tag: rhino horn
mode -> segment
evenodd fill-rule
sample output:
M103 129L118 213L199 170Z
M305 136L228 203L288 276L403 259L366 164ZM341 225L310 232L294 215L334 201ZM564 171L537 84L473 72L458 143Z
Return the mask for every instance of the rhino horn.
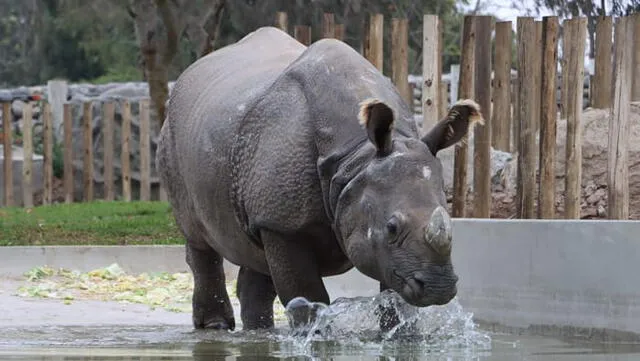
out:
M442 206L438 206L432 213L429 223L425 231L425 241L437 252L444 256L449 255L451 251L452 231L452 221L447 211Z

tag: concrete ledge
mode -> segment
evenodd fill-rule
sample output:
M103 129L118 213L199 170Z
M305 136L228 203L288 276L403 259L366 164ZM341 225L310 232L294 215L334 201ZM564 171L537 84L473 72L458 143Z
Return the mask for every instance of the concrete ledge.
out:
M595 338L605 341L640 341L640 283L636 278L640 271L640 221L597 221L455 219L453 261L460 279L458 299L463 306L473 313L481 324L496 330L514 333L528 332L533 334L571 336ZM0 247L0 274L16 276L35 266L68 267L85 271L117 262L128 272L161 271L187 271L183 246L124 246L84 247L65 246L61 247ZM378 283L353 270L341 275L324 279L331 297L372 295L378 292ZM226 262L227 278L236 277L237 267Z

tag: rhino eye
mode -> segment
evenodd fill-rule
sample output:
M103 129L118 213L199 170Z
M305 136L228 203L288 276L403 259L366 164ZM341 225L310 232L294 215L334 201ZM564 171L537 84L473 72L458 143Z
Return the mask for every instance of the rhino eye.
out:
M387 231L392 235L396 235L398 231L399 226L399 222L397 218L394 215L387 223Z

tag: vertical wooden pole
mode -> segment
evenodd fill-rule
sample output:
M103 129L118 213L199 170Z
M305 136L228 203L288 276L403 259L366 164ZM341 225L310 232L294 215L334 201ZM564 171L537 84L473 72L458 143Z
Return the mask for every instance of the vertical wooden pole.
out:
M493 93L493 107L491 124L492 128L492 144L495 149L509 152L511 140L510 138L511 128L511 68L512 56L511 52L512 36L512 21L504 21L495 23L495 59L494 70Z
M541 92L539 91L541 87L541 73L538 71L534 73L534 89L539 90L534 92L535 101L533 109L534 113L534 119L535 123L534 132L537 134L539 131L540 126ZM535 52L534 62L533 66L537 69L540 69L542 60L542 30L543 26L542 21L535 21L535 26L536 34L535 41L534 45L535 49L539 49ZM536 157L535 161L538 162L538 150L536 147Z
M383 70L383 24L384 18L382 14L371 14L369 18L367 33L368 32L367 40L364 49L365 56L381 73Z
M441 81L440 84L440 106L438 112L438 119L442 119L446 116L448 108L449 108L448 99L448 84L445 82Z
M44 189L43 198L43 205L50 205L53 201L53 127L52 106L48 101L44 103L42 112L43 116L44 133L43 146L44 150L43 159L44 162L43 167L43 174L44 178L43 185Z
M427 14L423 16L423 34L422 61L423 67L422 72L423 76L422 93L423 133L432 128L438 122L440 78L439 79L440 53L438 52L439 46L439 19L437 15Z
M93 164L93 138L92 134L93 132L92 125L93 121L92 106L93 105L91 101L86 101L83 105L83 144L84 148L83 181L83 197L86 202L92 202L94 193L93 186L93 173L94 169Z
M276 15L275 26L285 32L288 32L288 16L287 12L285 12L279 11L281 12L276 12Z
M335 38L341 41L344 41L345 33L345 29L344 24L336 24L335 27Z
M104 198L108 201L112 201L115 199L114 180L114 124L115 104L111 101L104 102L103 111L103 125L102 130L103 134L104 164Z
M579 17L564 21L571 30L570 47L568 55L567 80L567 124L566 147L565 205L565 219L580 219L582 164L582 127L581 123L583 100L584 76L584 57L586 37L587 21L586 17Z
M131 105L129 101L125 99L122 103L122 127L121 131L122 139L121 163L122 181L122 197L125 202L130 202L132 198L131 191L131 178L130 155L131 122Z
M3 162L4 180L4 205L8 207L14 206L13 183L13 162L12 147L13 143L12 138L12 126L13 120L11 108L11 102L3 102L3 154L4 158Z
M70 103L63 103L63 117L64 139L64 153L63 157L64 169L64 173L63 177L65 198L65 204L73 203L74 199L74 178L73 155L73 113L72 115L73 105Z
M392 80L404 100L411 106L413 99L411 95L411 91L408 80L408 23L407 19L392 18L392 37L391 41L392 51Z
M517 116L520 124L519 129L519 143L517 167L517 217L525 219L535 218L536 180L535 113L536 91L541 91L534 88L536 74L541 70L534 65L539 64L536 60L541 48L535 48L536 40L536 23L532 17L517 17L518 56L518 97Z
M491 138L491 79L492 67L491 40L493 28L493 16L476 16L475 60L475 78L474 91L478 103L485 119L485 124L474 128L474 169L473 173L474 185L474 217L479 218L489 218L491 209Z
M335 17L333 13L324 13L323 15L322 32L323 30L322 37L323 38L335 38Z
M629 21L633 23L633 36L635 40L630 47L633 51L632 66L632 71L631 76L633 80L632 86L632 90L631 101L640 101L640 44L637 42L640 41L640 12L637 12L630 16Z
M33 139L32 134L33 112L31 103L26 102L23 108L23 114L22 118L23 124L23 158L22 176L23 182L22 186L23 190L23 206L26 208L32 208L34 204L33 203L32 171L33 169Z
M151 185L150 181L151 171L150 140L150 124L149 101L148 99L142 99L139 103L140 111L139 115L140 127L140 175L141 179L140 190L140 201L149 201L151 197Z
M612 69L612 16L606 16L604 17L600 16L596 23L595 54L595 78L592 83L592 107L602 109L611 107Z
M565 21L563 23L562 47L563 51L562 50L561 73L561 118L567 118L568 96L568 81L569 75L568 77L569 69L568 71L569 61L569 53L571 50L571 43L573 35L572 36L571 32L573 28Z
M296 40L305 45L308 46L311 44L311 30L309 26L299 25L295 25L294 30L294 36Z
M556 120L557 116L556 105L556 68L558 57L558 43L559 21L557 16L547 16L542 19L543 25L542 40L543 38L541 73L541 117L539 142L540 160L540 173L538 207L538 218L545 219L551 219L555 217L555 159L556 137Z
M610 111L609 124L608 159L608 218L628 220L629 216L629 176L628 153L628 142L630 107L630 100L632 88L632 80L631 75L633 71L632 64L633 53L629 51L635 40L633 30L633 17L621 17L615 26L614 89L611 95L613 106Z
M475 41L475 24L474 17L465 15L463 23L461 51L461 63L460 72L459 99L474 99ZM468 139L467 133L454 148L454 165L453 188L452 217L465 217L467 185Z

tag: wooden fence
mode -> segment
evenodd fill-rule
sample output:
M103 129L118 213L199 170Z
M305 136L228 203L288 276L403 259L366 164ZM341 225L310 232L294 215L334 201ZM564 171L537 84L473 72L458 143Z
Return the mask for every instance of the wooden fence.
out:
M567 118L565 187L565 219L580 218L581 163L581 116L583 109L584 63L587 23L583 16L561 22L556 16L550 16L537 20L532 17L517 17L517 35L512 39L512 21L495 22L492 16L465 16L462 32L460 73L444 82L442 72L442 42L440 18L428 14L423 17L423 67L421 96L422 130L428 129L444 115L449 104L449 84L455 87L456 98L473 98L481 105L486 124L474 129L474 154L470 155L465 141L455 148L453 216L486 218L491 214L491 148L517 153L517 218L553 218L555 213L555 169L556 121L559 115ZM635 39L640 35L640 15L619 18L601 17L597 22L595 71L590 98L594 107L610 109L608 200L608 218L627 219L629 214L629 180L626 148L631 100L640 100L640 57ZM408 20L393 18L391 22L391 79L407 103L413 102L408 72ZM150 200L150 138L149 99L140 100L140 200ZM364 40L360 52L382 72L383 66L384 17L378 13L367 18ZM106 102L103 111L105 200L113 200L113 103ZM24 207L33 206L32 175L31 104L27 103L23 111L23 145L25 157L23 171ZM122 100L123 117L122 134L122 199L131 201L130 127L131 119L129 100ZM91 101L84 104L84 202L93 200L93 170ZM66 202L79 201L73 197L71 104L64 104L64 189ZM44 100L44 204L51 204L52 178L52 129L51 106ZM295 24L290 31L296 39L307 45L320 38L343 38L344 25L336 24L333 14L325 14L320 35L314 38L311 27ZM11 159L11 103L4 103L4 159ZM13 205L12 172L11 162L4 161L4 206ZM473 213L466 209L467 183L467 158L473 158ZM277 13L274 24L289 33L290 28L285 13ZM514 82L511 51L514 40L517 47L517 75ZM555 97L560 88L560 107ZM562 43L562 58L558 53Z

